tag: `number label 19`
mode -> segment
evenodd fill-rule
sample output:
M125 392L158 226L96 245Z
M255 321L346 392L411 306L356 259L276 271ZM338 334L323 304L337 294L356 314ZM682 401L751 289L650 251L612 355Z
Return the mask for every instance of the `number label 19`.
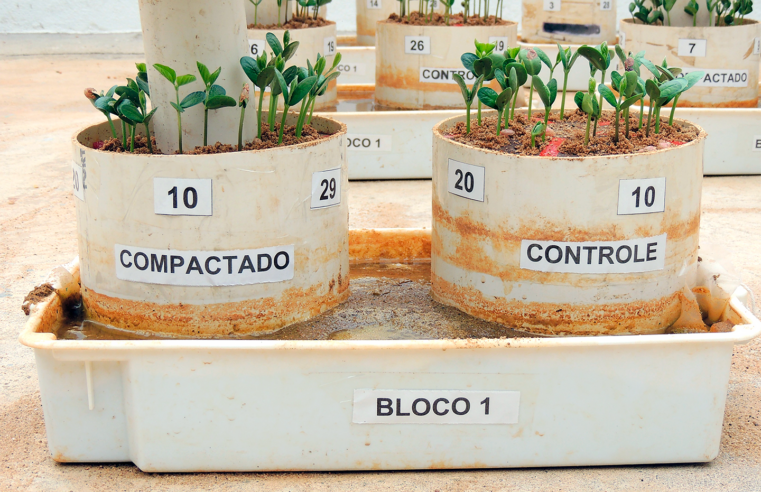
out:
M543 10L548 11L560 11L561 9L561 0L544 0L543 5Z
M266 44L265 40L253 39L249 39L249 56L256 57L261 56L265 52L266 48Z
M325 37L324 40L324 44L323 48L324 56L328 56L335 55L336 51L336 43L337 45L336 37Z
M354 134L346 134L347 144L347 149L353 151L363 151L390 152L392 149L392 135L386 135Z
M76 163L77 162L72 162L73 193L79 200L85 201L84 188L84 174L83 167Z
M678 56L706 57L707 52L707 39L678 39Z
M618 215L626 215L656 213L665 212L666 177L659 178L641 179L619 180Z
M154 178L154 212L159 215L211 216L213 207L212 192L212 179L159 178Z
M431 42L429 36L405 36L405 54L423 55L427 55L431 53Z
M605 11L613 10L612 9L612 0L601 0L600 3L600 10Z
M476 166L460 162L453 159L449 159L448 164L448 191L453 194L469 199L482 202L484 201L485 176L485 168L480 166Z
M489 39L489 43L495 45L494 51L500 53L508 49L508 37L490 36Z
M366 8L370 10L381 9L382 5L381 1L383 0L367 0Z
M316 172L312 174L311 201L311 209L319 209L339 205L341 201L341 168L337 168L329 170Z

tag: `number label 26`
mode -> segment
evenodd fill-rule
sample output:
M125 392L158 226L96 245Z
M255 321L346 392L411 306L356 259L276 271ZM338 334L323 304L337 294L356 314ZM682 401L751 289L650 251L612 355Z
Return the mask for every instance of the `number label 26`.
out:
M212 192L212 179L159 178L154 178L154 210L157 215L211 216L213 207Z
M448 191L452 194L476 201L484 202L485 174L485 168L480 166L476 166L460 162L453 159L449 159L448 164Z
M429 36L405 36L405 54L423 55L427 55L431 53L431 41Z
M659 213L665 211L666 177L658 178L619 180L618 208L618 215L625 215Z
M341 168L334 169L312 173L312 180L311 209L319 209L339 205L341 201Z

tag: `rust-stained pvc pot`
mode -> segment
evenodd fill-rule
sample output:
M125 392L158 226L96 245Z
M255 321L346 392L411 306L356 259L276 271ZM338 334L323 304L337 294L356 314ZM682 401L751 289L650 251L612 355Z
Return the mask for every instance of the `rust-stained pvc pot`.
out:
M406 25L394 22L378 22L376 33L376 71L375 100L378 105L391 108L412 110L457 109L466 107L460 89L452 77L453 73L461 73L470 87L475 79L463 66L460 57L465 52L474 51L474 40L496 42L505 47L517 46L517 23L506 20L504 25L492 26L424 26ZM498 87L496 81L492 81L491 86Z
M398 13L400 4L399 0L356 0L357 45L364 46L375 46L376 25L378 21L382 21L386 19L393 13ZM444 13L444 8L442 2L436 2L434 9L435 12ZM411 0L409 3L411 10L418 10L419 6L419 2L415 0Z
M669 65L683 68L685 74L694 71L705 71L705 77L693 87L679 97L678 106L701 107L754 107L758 105L759 64L761 60L761 25L758 21L746 19L744 24L736 26L693 27L655 26L632 22L629 18L620 22L620 29L626 50L636 53L645 49L647 58L659 64L665 57Z
M338 50L336 32L336 24L332 22L328 25L320 27L293 29L289 31L291 41L299 41L299 46L294 56L287 62L288 66L292 65L306 67L308 59L314 66L318 53L326 58L326 70L330 68ZM266 43L266 34L271 32L282 41L285 29L248 29L249 47L250 56L259 56L264 49L271 54L271 50ZM327 91L323 95L318 97L315 103L315 111L334 107L337 103L337 83L335 79L329 83ZM279 97L279 108L283 108L283 98ZM269 98L265 97L265 102L265 106Z
M705 132L698 126L699 138L689 143L659 151L625 155L577 158L515 156L467 146L446 138L446 130L465 118L460 116L441 121L433 130L432 298L481 318L534 333L552 335L586 335L662 333L681 315L681 291L688 275L696 270ZM681 119L678 124L691 125Z
M206 155L144 155L93 150L92 143L111 136L107 123L87 128L73 136L75 182L82 187L76 204L83 299L87 317L126 330L159 334L201 337L266 332L309 318L339 304L348 297L348 221L345 125L327 118L315 117L313 127L332 135L324 140L274 149ZM296 115L292 113L287 124L295 124Z
M554 42L578 44L599 44L605 41L612 45L616 40L616 0L522 0L522 27L521 36L523 41L527 43L541 43Z

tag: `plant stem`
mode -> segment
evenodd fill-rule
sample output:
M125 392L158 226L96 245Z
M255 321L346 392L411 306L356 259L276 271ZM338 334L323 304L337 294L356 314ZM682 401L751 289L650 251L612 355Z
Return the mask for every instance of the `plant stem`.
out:
M238 141L238 151L242 151L242 134L243 128L244 118L246 107L245 105L241 107L241 115L239 124Z
M271 93L270 97L268 119L270 131L274 131L275 119L276 119L277 97Z
M600 94L599 105L600 112L600 116L595 118L593 133L593 136L596 136L596 133L598 121L601 117L602 115L602 104L603 98L602 94ZM605 80L606 70L602 70L601 84L603 85L605 84Z
M531 138L530 143L532 148L536 147L535 146L535 136L532 131L531 136Z
M126 124L122 119L121 123L122 127L122 141L121 139L122 147L125 151L127 149L126 148L128 136L126 128Z
M149 151L149 153L153 154L152 144L151 140L151 136L148 123L144 123L145 131L146 132L147 144Z
M640 104L639 121L638 130L641 130L643 121L644 109L644 94L643 96L640 100Z
M561 122L564 118L564 110L566 95L567 81L569 72L565 70L564 74L564 78L562 94L561 102L560 115Z
M589 142L589 135L591 118L592 116L590 112L587 117L586 129L585 134L584 146L587 147Z
M181 155L183 153L182 146L182 138L181 117L181 113L178 109L177 113L178 121L178 129L179 151ZM180 107L179 91L179 87L175 84L176 96L176 101L177 107Z
M509 101L504 110L504 126L506 129L509 128L509 120L510 108Z
M619 140L619 109L615 107L615 131L614 142L618 142Z
M131 139L130 152L134 152L135 141L136 125L131 125Z
M311 124L312 121L314 108L316 100L316 96L312 98L311 104L309 117L307 123L307 124Z
M519 89L516 89L516 92L514 96L513 95L513 100L510 118L511 120L515 118L514 113L516 106Z
M677 94L673 100L669 119L669 126L673 126L673 120L675 112L675 111L680 94Z
M467 103L466 116L466 134L470 134L470 117L471 103Z
M482 104L479 98L477 108L477 122L480 127L482 123L481 120L481 108Z
M533 84L534 83L530 84L530 91L528 101L528 110L527 117L530 124L532 112L532 106L533 88Z
M660 106L656 106L655 111L656 112L655 117L655 134L659 134L660 128L660 111L661 107Z
M628 140L629 137L630 126L629 123L629 109L628 107L624 110L625 128L625 135Z
M289 106L285 103L284 108L283 115L281 121L281 125L279 131L278 142L279 146L282 142L285 124L288 112Z
M116 131L109 113L106 113L106 116L108 120L112 134L113 138L116 139L117 139Z
M542 134L542 141L545 142L546 140L546 130L548 127L548 120L550 112L551 107L546 107L545 110L545 116L544 121L545 129Z
M653 101L651 97L649 104L649 109L647 123L646 132L646 136L649 136L650 127L652 114L653 112Z
M302 129L306 112L305 110L306 108L307 98L303 98L302 101L301 107L299 111L299 115L296 126L295 133L296 138L301 138Z
M497 127L497 133L496 131L497 136L499 136L501 131L502 117L502 110L498 110Z
M263 104L264 90L260 88L260 93L258 106L258 110L256 114L257 124L257 138L261 139L262 133L262 117L261 113L262 113Z
M209 107L205 106L204 113L204 121L203 142L203 146L207 146L207 139L208 119L208 108Z

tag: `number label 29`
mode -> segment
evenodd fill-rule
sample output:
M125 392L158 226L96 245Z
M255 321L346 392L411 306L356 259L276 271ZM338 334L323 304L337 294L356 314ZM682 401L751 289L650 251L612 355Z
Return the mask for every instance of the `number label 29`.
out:
M666 178L662 177L660 178L619 180L618 215L625 215L659 213L665 211Z
M449 159L448 164L448 191L452 194L476 201L484 202L485 174L485 168L480 166L476 166L460 162L453 159Z
M341 168L334 169L312 173L312 180L311 209L318 209L330 207L341 204Z
M211 216L213 207L212 192L212 179L159 178L154 178L154 212L159 215Z
M423 55L427 55L431 53L431 42L429 36L405 36L405 54Z

